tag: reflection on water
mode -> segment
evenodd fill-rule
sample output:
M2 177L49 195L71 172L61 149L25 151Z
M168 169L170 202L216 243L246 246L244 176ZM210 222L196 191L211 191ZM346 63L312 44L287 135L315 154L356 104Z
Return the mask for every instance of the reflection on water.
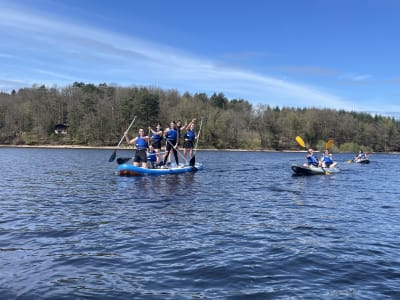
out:
M120 177L115 175L116 163L108 163L110 150L14 149L0 148L1 175L0 228L0 291L3 299L28 298L158 299L294 298L399 298L400 265L398 261L400 219L398 155L374 155L370 165L345 164L349 155L341 154L334 155L340 162L341 173L324 176L293 177L289 165L304 163L304 153L224 152L198 152L195 159L204 164L204 171L164 176ZM126 156L122 149L117 155Z

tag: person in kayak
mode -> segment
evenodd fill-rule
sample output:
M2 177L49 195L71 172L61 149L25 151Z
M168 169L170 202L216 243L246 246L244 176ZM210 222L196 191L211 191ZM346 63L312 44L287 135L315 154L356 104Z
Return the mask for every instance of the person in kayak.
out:
M332 154L330 154L328 149L326 149L323 154L320 161L321 162L321 166L324 167L331 168L335 167L337 163L333 161L333 157Z
M356 161L357 160L364 160L368 159L368 156L361 150L360 150L358 155L356 156L354 160Z
M314 155L314 150L310 148L311 149L308 149L306 157L307 161L307 163L303 165L306 166L311 166L316 167L320 166L320 162L318 160Z
M146 152L148 147L148 143L149 137L145 135L143 128L139 129L139 135L133 139L129 139L127 130L124 134L126 141L129 145L133 145L134 144L136 148L135 155L133 161L133 165L136 166L140 167L147 168L147 157Z

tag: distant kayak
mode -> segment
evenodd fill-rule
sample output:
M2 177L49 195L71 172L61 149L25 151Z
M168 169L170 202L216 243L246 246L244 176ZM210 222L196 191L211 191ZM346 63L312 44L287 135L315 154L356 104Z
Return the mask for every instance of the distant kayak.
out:
M356 163L369 164L370 162L368 158L364 159L354 159L355 164Z
M340 171L339 168L336 167L332 168L327 168L308 166L302 166L294 165L290 167L292 168L292 170L294 173L294 175L328 175L333 173L337 173Z
M163 168L144 168L132 165L133 164L120 164L117 169L118 176L134 176L153 175L176 174L182 173L193 172L200 170L203 168L202 164L197 163L193 166L185 165L181 165L177 167L175 166Z

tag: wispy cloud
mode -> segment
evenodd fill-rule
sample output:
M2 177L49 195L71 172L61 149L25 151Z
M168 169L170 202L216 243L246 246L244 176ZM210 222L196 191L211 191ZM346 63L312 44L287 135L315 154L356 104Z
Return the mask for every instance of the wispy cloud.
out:
M26 11L4 7L0 12L0 33L12 32L13 38L8 45L0 45L1 60L21 60L24 55L30 55L29 60L25 58L23 62L26 71L17 78L9 75L12 71L0 70L0 80L3 89L12 89L20 86L13 83L30 82L39 84L66 85L74 81L97 82L111 82L123 85L154 85L186 91L197 92L222 92L232 98L242 98L259 103L269 104L273 106L310 107L325 107L358 110L355 106L338 96L309 85L280 79L224 64L223 63L183 52L178 49L143 40L135 37L122 35L96 28L92 28L54 17L44 16ZM19 50L15 54L11 50L21 45L29 45L27 54ZM366 80L368 75L347 75L353 80ZM316 68L301 71L310 71L321 74L325 71ZM12 54L18 58L12 58Z
M223 56L224 58L238 60L250 60L256 58L256 59L266 57L271 56L271 54L259 51L258 52L254 51L245 51L243 52L235 52L225 53Z
M358 83L366 81L371 79L373 77L369 74L362 74L352 73L349 73L339 76L339 79L346 81L354 82Z
M290 73L312 76L324 77L329 76L334 76L338 74L338 71L331 69L314 66L290 66L286 67L279 67L278 70Z

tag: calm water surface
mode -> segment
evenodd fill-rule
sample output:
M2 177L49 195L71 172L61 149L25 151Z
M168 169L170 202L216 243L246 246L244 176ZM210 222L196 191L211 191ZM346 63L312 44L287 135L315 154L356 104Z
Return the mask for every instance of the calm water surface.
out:
M376 154L371 156L371 164L364 165L344 163L353 155L338 154L334 157L339 161L340 173L326 176L296 177L291 174L290 165L305 162L304 153L224 152L198 151L196 161L203 163L205 168L198 173L130 178L116 176L116 163L107 162L113 150L41 149L0 148L0 299L322 299L400 299L400 171L398 155ZM117 155L126 156L131 153L121 149Z

